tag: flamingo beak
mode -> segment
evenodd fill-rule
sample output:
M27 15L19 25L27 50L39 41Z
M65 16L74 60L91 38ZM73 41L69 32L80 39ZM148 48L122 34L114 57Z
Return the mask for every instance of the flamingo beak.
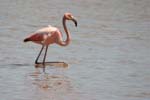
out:
M72 18L72 20L75 24L76 28L77 26L77 20L74 18Z

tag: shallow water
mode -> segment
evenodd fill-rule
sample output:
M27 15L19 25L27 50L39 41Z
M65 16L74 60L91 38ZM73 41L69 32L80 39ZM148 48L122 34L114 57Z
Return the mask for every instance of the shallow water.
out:
M75 0L30 0L26 1L20 0L2 0L0 4L0 56L0 98L4 100L150 100L150 68L149 66L150 62L150 33L150 1L148 0ZM67 47L62 47L55 45L50 46L48 52L47 61L63 61L69 64L68 68L51 67L47 66L46 70L47 74L43 74L41 69L34 69L34 61L41 47L38 45L31 43L23 43L23 39L32 32L40 28L50 24L62 29L62 25L61 21L62 15L66 12L71 12L78 20L78 28L74 27L72 22L67 23L72 36L72 43Z

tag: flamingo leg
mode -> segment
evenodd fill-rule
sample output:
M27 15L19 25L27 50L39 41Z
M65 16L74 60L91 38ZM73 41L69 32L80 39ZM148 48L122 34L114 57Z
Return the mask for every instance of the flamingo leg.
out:
M47 45L46 48L43 60L43 72L45 72L45 61L47 53L48 47Z
M38 64L38 60L43 50L44 46L45 45L43 45L35 61L35 64Z

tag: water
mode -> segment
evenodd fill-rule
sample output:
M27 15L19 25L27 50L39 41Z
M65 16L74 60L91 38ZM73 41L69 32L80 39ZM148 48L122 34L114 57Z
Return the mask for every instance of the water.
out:
M0 98L4 100L150 100L150 77L149 68L150 60L150 33L150 1L148 0L75 0L27 0L29 1L21 0L1 0L0 7L0 59ZM34 66L34 61L41 47L33 43L23 43L23 39L31 33L40 28L50 24L56 26L62 30L62 22L61 24L62 17L65 12L71 12L78 20L78 28L74 27L73 22L68 22L67 24L72 36L72 43L67 47L62 47L55 45L50 46L48 52L47 61L63 61L69 64L69 68L58 68L47 66L46 70L48 74L38 73ZM38 70L42 73L42 68Z

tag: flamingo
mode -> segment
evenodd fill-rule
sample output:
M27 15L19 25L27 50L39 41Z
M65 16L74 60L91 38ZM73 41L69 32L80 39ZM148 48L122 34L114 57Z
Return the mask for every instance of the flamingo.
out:
M38 60L42 52L44 47L46 47L44 56L42 64L43 66L43 72L45 72L45 61L47 53L48 47L49 45L54 44L54 43L59 45L62 46L66 46L70 43L71 39L71 37L70 33L67 28L66 23L67 19L68 21L70 20L74 22L76 27L77 27L77 22L74 16L70 13L65 13L62 20L63 27L67 37L66 40L63 40L62 34L60 30L57 28L50 25L49 25L46 27L40 29L36 31L31 35L23 40L25 41L23 42L27 42L31 41L37 44L43 45L42 46L42 47L35 61L35 64L38 64L39 63Z

